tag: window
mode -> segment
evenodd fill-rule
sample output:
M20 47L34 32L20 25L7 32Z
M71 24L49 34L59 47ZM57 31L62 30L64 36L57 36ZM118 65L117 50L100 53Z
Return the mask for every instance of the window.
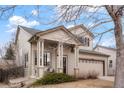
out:
M37 52L38 51L34 50L34 61L35 63L33 64L37 65Z
M88 37L87 40L88 47L90 43L89 41L90 41Z
M85 42L84 40L86 46L87 44L87 38L85 36Z
M89 38L85 37L85 45L88 46L89 46Z
M82 45L89 46L90 46L90 39L87 37L79 37L79 40L84 44Z
M45 52L44 55L44 66L50 66L51 56L50 52Z
M112 60L109 60L109 68L112 68Z
M28 57L28 53L26 53L25 56L24 60L25 58L25 62L24 67L26 68L27 67Z
M85 41L84 42L85 38L83 37L78 37L78 38L83 45L84 45Z
M85 38L83 37L81 37L81 40L84 45L85 45Z
M25 54L24 58L25 56L24 60L25 58L25 61L24 67L26 68L26 54Z

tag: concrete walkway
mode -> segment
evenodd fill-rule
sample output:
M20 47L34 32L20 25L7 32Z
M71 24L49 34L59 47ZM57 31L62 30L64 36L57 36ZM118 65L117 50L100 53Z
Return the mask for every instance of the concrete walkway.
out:
M113 81L114 83L114 76L100 76L102 77L97 77L102 80Z
M0 83L0 88L9 88L9 85L2 83Z
M25 85L22 87L27 87L35 81L37 79L25 78L19 78L11 80L10 79L10 84L14 86L12 87L21 87L20 84L23 83Z
M24 84L23 88L26 88L27 87L35 81L35 79L27 78L15 78L17 79L13 79L9 80L10 83L9 84L1 83L0 84L0 88L21 88L22 87L21 83L23 82Z

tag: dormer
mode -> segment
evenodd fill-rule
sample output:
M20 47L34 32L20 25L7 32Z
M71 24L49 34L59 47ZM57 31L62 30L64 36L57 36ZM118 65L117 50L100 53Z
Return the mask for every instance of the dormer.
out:
M80 46L80 49L92 50L93 48L93 34L83 25L78 25L73 27L72 27L68 29L71 33L75 35L82 43L82 46Z

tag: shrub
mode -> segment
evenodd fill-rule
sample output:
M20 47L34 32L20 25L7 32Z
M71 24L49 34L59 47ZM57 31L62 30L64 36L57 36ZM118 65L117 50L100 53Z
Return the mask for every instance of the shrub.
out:
M75 78L71 76L67 75L63 73L48 73L44 75L43 78L38 79L37 81L32 84L35 85L40 85L43 84L41 85L52 84L56 84L66 82L70 82L75 80Z
M100 73L98 73L95 71L92 71L88 72L82 73L80 77L78 78L81 79L97 79L99 74Z

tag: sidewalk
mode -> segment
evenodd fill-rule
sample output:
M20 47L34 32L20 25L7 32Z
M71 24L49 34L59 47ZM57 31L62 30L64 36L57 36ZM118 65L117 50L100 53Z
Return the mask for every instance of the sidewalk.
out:
M22 83L25 85L21 88L25 87L25 88L29 86L29 85L35 81L35 79L27 78L18 78L16 79L10 80L10 84L11 86L9 87L21 87L21 83Z
M2 83L0 83L0 88L9 88L9 85Z
M29 87L29 85L35 81L35 79L27 78L16 78L18 79L13 79L9 80L10 83L9 84L1 83L0 84L0 88L25 88ZM23 85L25 86L21 87L21 83L25 84Z
M114 83L114 76L102 76L97 78L100 78L98 79L104 80L113 81Z

